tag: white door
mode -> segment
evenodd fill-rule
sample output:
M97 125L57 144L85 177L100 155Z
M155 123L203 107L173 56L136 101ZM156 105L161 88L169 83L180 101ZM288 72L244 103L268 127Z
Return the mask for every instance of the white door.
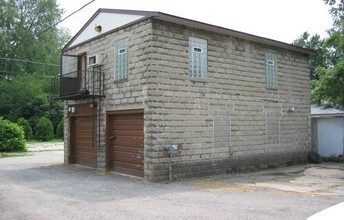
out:
M317 125L318 153L323 157L336 157L339 155L343 155L344 147L344 119L342 118L336 117L338 118L332 118L318 119Z

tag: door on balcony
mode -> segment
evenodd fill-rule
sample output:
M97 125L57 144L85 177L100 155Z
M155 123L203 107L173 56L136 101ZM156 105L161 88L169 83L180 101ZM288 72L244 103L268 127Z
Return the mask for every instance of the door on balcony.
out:
M79 81L80 89L85 89L86 87L86 76L87 58L87 54L85 53L78 55L78 77Z

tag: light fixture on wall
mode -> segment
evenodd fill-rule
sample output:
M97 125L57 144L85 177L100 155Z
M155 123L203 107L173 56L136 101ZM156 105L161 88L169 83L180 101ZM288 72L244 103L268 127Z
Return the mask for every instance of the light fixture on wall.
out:
M69 106L68 108L68 112L71 113L75 113L76 111L76 110L75 106Z
M94 28L95 31L97 32L101 32L102 31L102 27L103 26L99 25L96 24Z
M288 112L294 112L295 111L295 107L292 107L288 109Z

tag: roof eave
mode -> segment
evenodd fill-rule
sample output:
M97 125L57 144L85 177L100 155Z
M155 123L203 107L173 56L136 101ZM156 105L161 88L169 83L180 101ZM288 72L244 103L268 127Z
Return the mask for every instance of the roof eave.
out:
M307 49L290 44L258 36L230 29L197 21L168 14L159 12L151 11L121 10L123 9L109 9L99 8L93 15L86 23L68 43L63 47L62 52L67 51L72 42L76 39L95 18L98 14L102 12L107 13L117 13L126 14L141 15L145 17L131 23L129 24L131 25L146 19L152 18L169 22L183 25L187 26L201 29L232 36L251 41L264 44L286 49L294 51L308 55L312 55L316 53L314 50ZM110 33L114 31L128 26L128 24L123 26L107 32L103 34L96 37L92 38L92 40L100 37ZM82 44L86 42L82 42Z
M131 23L130 24L130 25L136 23L154 16L156 16L160 13L159 12L149 11L139 11L131 10L113 9L99 8L92 16L84 25L68 42L61 50L63 52L68 51L66 50L70 49L69 47L73 42L86 28L101 12L108 13L116 13L127 14L140 15L145 16L145 17ZM110 31L92 38L93 39L103 36L106 34L113 32L113 30L110 30ZM122 28L127 26L129 25L124 25L124 26L114 29L115 30L121 29ZM85 43L86 42L82 42L81 44Z
M333 114L311 114L311 118L322 118L337 117L344 117L344 114L342 113L337 113Z
M314 55L316 52L313 50L304 48L290 44L271 39L258 36L222 27L201 22L185 18L183 18L159 12L157 16L153 17L156 19L184 25L186 26L190 26L196 28L207 30L214 32L220 33L247 40L278 47L298 52L309 55Z

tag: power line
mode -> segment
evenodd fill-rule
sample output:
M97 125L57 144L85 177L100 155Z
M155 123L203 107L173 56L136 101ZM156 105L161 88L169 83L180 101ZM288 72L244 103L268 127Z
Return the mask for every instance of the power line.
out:
M36 61L24 60L19 59L9 58L0 57L1 60L15 61L20 62L32 63L42 65L52 66L59 67L60 65L49 63L44 63Z
M76 13L80 11L87 6L95 1L96 0L93 0L89 2L77 10L70 14L66 17L58 21L52 25L42 31L38 33L37 32L37 36L38 36L44 33L53 27L60 23L64 21Z
M87 6L95 1L96 0L91 0L91 1L87 3L77 10L70 14L66 17L58 21L52 25L42 31L38 33L37 32L37 36L41 35L42 34L58 24L64 21L76 13L80 11ZM11 58L8 58L0 57L0 59L4 60L13 61L22 62L38 64L43 65L54 66L59 67L60 65L53 64L49 63L44 63L35 61L23 60Z

